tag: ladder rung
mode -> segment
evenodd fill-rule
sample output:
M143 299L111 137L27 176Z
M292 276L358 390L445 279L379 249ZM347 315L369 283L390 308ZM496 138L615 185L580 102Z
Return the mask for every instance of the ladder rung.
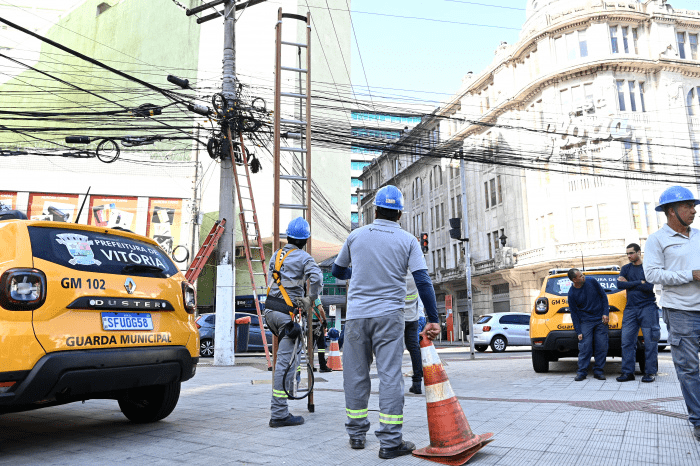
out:
M306 210L307 208L307 206L302 204L280 204L279 208L290 209L297 209Z
M284 97L301 98L306 98L307 96L303 94L293 93L287 93L284 92L280 93L280 96Z
M288 180L303 181L307 181L307 178L303 176L297 175L280 175L280 179L283 180Z
M288 45L300 47L307 47L307 44L298 43L285 41L281 41L281 44L286 45Z
M293 119L281 119L280 122L283 123L291 124L306 125L307 123L306 121Z
M292 67L288 67L282 66L281 69L285 71L290 71L306 73L308 71L305 69Z
M306 153L307 151L307 149L298 148L294 147L280 147L280 151L295 152Z

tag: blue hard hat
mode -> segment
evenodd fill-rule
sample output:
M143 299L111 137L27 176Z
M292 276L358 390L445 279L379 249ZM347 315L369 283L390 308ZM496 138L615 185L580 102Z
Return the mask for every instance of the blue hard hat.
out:
M310 228L309 224L305 219L301 217L297 217L290 222L287 228L287 237L297 239L308 239L310 236Z
M403 195L399 189L392 185L387 185L380 189L377 193L373 204L378 207L402 211L404 207L404 202Z
M335 328L331 328L328 332L328 337L331 339L336 340L339 338L340 334L340 332Z
M689 189L681 186L673 186L668 188L660 195L659 204L655 209L656 211L660 212L664 211L663 206L677 202L694 201L694 205L700 204L700 200L697 199Z

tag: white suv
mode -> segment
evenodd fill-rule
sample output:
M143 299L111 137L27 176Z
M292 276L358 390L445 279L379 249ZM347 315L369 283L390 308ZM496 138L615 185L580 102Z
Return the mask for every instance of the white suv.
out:
M474 342L476 350L484 353L490 344L493 352L503 352L508 345L515 346L531 346L531 342L529 334L530 322L530 314L526 313L499 313L487 314L480 317L474 325Z

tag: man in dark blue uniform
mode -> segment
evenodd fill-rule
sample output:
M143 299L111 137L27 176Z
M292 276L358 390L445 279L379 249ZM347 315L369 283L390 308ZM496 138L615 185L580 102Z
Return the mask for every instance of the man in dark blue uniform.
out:
M588 280L577 268L571 268L567 274L573 285L568 291L568 303L574 328L578 336L579 345L578 371L574 381L581 381L586 378L591 357L595 349L594 379L605 380L604 369L608 348L608 336L609 304L605 292L599 283L594 279Z
M658 341L660 337L660 331L658 309L652 284L646 281L643 269L640 246L634 242L626 247L626 253L630 263L623 266L619 275L617 284L618 288L627 290L627 300L623 315L621 340L622 354L621 375L615 379L619 382L635 381L634 368L637 338L640 327L643 333L645 348L645 374L641 381L647 383L654 381L658 366Z

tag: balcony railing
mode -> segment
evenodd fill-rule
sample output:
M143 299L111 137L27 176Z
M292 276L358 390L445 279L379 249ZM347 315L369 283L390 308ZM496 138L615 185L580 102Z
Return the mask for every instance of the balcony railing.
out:
M624 254L626 243L625 239L603 239L596 240L559 244L552 243L542 247L533 248L519 252L517 255L517 267L549 261L571 258L577 258L589 256L614 255Z

